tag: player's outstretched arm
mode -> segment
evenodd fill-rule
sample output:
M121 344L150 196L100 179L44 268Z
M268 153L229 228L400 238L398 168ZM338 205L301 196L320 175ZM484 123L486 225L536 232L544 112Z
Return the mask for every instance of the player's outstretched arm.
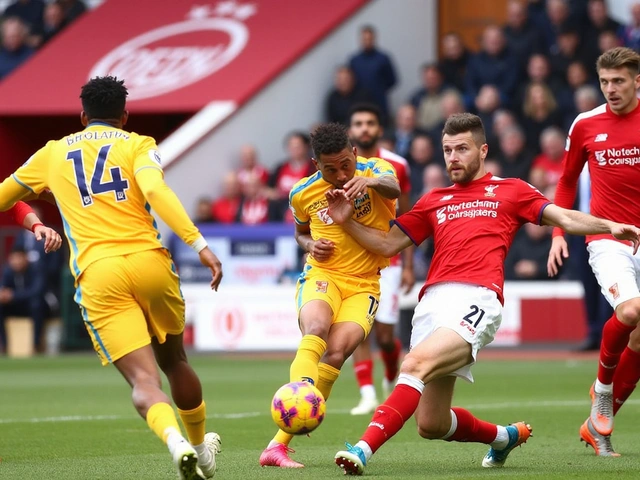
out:
M12 175L5 179L0 185L0 211L7 211L14 207L17 202L29 196L33 192L24 186L19 184Z
M341 225L345 231L349 234L362 246L371 252L387 257L391 257L407 247L413 244L412 240L401 230L395 224L388 232L365 226L353 220L353 202L348 200L344 192L340 190L330 190L325 195L328 201L329 210L329 214L335 223Z
M401 192L397 179L394 175L382 175L384 176L373 177L355 176L344 185L344 191L349 200L353 200L365 194L368 188L371 188L375 190L383 197L390 199L395 199L399 197Z
M145 168L138 171L135 178L143 194L151 207L160 217L183 241L194 249L199 254L201 263L209 268L212 274L211 288L217 290L223 276L221 263L214 253L210 250L204 238L189 217L181 202L164 181L162 171L154 168Z
M589 235L609 233L619 240L625 240L632 241L634 245L634 252L637 251L640 240L640 229L632 225L621 224L604 219L598 218L588 214L573 210L566 209L550 204L544 209L542 217L542 223L546 225L558 226L568 233L576 235Z

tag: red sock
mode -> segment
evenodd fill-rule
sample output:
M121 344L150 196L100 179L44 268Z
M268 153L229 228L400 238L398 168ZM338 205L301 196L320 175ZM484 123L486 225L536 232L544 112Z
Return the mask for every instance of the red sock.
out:
M385 366L385 376L387 380L392 381L395 379L398 373L399 364L399 359L402 347L399 339L395 339L393 351L389 352L381 351L381 357Z
M354 369L355 375L359 386L362 387L368 385L373 385L373 360L364 360L366 361L354 362Z
M421 397L421 392L405 384L401 384L396 386L391 394L383 404L377 407L376 411L369 425L361 439L367 443L371 448L375 453L381 446L401 429L403 425L413 414L417 408Z
M472 413L460 407L453 407L452 409L457 418L457 427L454 433L449 437L444 440L448 441L469 442L475 442L489 444L495 441L498 434L497 425L486 422L474 417Z
M640 378L640 353L634 351L627 347L623 352L620 358L618 366L615 371L613 382L613 410L615 415L622 405L634 390Z
M622 353L629 341L630 334L637 327L624 324L618 319L614 313L610 319L605 323L602 334L602 340L599 359L598 374L597 378L603 384L607 385L612 383L614 374Z

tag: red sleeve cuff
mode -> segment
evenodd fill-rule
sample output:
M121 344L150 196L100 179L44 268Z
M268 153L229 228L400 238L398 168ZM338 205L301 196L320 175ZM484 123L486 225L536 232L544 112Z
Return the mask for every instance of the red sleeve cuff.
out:
M34 213L30 206L23 202L17 202L8 212L13 216L14 220L18 225L22 227L24 223L25 217L30 213Z

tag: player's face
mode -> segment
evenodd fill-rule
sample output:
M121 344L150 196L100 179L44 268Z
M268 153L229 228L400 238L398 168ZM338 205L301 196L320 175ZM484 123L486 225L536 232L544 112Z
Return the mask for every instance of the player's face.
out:
M475 142L471 131L454 135L449 135L445 134L442 139L444 156L448 175L453 183L467 183L484 175L484 160L487 154L488 148L486 143L478 147Z
M634 75L625 67L617 69L601 69L598 71L601 91L605 97L610 108L615 114L625 114L633 110L636 106L638 101L636 95L637 88L640 88L640 75Z
M350 148L346 147L341 151L334 154L326 154L320 155L318 159L314 159L314 163L320 172L324 180L337 188L342 189L346 183L354 177L356 168L356 147Z
M369 112L357 112L352 115L349 132L350 138L357 148L367 150L375 146L382 134L382 129L375 115Z

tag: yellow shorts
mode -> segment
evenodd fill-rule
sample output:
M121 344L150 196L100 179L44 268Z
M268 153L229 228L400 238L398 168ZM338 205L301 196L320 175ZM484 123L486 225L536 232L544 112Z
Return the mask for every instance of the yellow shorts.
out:
M150 344L151 337L155 336L160 343L164 342L167 334L177 335L183 332L185 319L185 304L180 288L179 279L169 253L163 249L155 249L122 256L105 258L91 264L81 275L74 299L80 307L86 327L92 339L94 347L104 365L114 362L129 353Z
M354 322L360 325L365 332L365 336L369 334L379 305L380 291L379 280L381 275L374 275L370 277L362 277L346 276L315 267L307 264L298 280L296 290L296 302L298 314L305 304L313 300L321 300L326 302L331 306L333 313L332 323L347 322Z

